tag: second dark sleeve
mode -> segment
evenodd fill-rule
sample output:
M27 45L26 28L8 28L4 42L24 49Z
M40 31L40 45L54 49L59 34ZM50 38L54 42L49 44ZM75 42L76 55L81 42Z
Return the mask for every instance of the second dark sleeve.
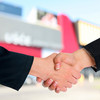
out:
M96 40L85 46L84 47L92 56L95 60L97 69L98 72L100 69L100 38Z

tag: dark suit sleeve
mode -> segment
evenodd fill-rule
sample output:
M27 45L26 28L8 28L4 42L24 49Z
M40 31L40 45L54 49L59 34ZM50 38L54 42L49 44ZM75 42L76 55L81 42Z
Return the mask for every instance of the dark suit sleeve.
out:
M100 71L100 38L96 40L85 46L84 47L92 56L93 57L94 57L96 64L97 70L95 71Z
M0 84L10 87L16 90L19 90L23 84L31 68L31 67L33 60L34 57L25 55L12 52L9 51L2 47L0 47Z

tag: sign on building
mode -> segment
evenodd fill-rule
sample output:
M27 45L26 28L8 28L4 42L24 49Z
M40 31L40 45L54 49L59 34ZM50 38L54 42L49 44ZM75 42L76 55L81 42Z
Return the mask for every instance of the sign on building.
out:
M80 45L85 45L99 38L100 38L100 27L89 23L84 21L79 20L79 22L78 20L76 24L76 28L78 35L78 37Z
M40 47L46 48L57 49L59 50L62 49L61 33L59 30L47 27L40 25L34 24L30 24L22 21L18 19L13 18L6 16L8 17L1 15L0 16L0 28L1 26L0 33L0 41L6 42L11 44L11 43L13 44L25 46Z

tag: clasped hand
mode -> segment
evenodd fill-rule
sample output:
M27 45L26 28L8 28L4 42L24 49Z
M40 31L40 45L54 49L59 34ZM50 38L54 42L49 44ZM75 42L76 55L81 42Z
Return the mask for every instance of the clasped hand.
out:
M83 48L78 50L73 53L69 54L70 53L61 53L57 54L55 53L45 58L39 58L35 57L33 62L32 67L30 71L30 74L35 76L37 77L37 81L40 82L43 80L43 83L44 87L48 87L51 90L55 90L56 93L59 93L61 91L65 91L68 89L66 88L71 88L73 84L76 84L78 79L81 77L80 71L85 68L88 67L96 65L95 62L95 61L91 55Z
M46 78L41 78L43 79L39 78L38 76L37 81L40 82L41 82L42 79L44 80L43 85L44 87L48 87L50 90L55 90L56 93L59 93L61 91L65 91L68 89L66 88L71 88L73 84L76 84L78 79L79 79L81 75L79 71L70 64L70 60L74 61L71 59L73 59L71 55L70 54L66 55L68 56L68 59L66 59L67 57L64 58L63 53L59 53L61 54L53 54L46 58L43 59L48 63L44 63L47 65L45 69L43 68L44 71L48 72L45 77ZM47 71L48 70L50 71Z

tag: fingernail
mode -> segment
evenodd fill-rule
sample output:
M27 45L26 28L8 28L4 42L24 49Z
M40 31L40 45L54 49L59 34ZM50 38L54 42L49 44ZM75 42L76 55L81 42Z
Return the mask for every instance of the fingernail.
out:
M58 82L55 81L53 85L56 86Z
M53 81L51 78L48 82L48 83L52 83Z
M56 65L56 69L60 69L60 64L58 62Z

